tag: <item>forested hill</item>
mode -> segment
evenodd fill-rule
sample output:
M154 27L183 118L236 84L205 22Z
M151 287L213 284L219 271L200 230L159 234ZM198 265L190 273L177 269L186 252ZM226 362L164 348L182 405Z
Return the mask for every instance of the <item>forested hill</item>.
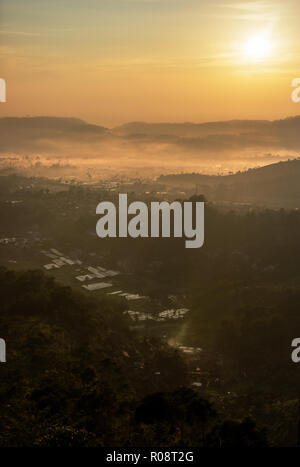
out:
M117 430L113 430L118 411L132 400L137 400L149 393L159 389L170 390L185 382L185 367L174 351L156 342L142 341L130 332L123 314L123 306L105 301L97 302L58 284L39 271L17 273L1 268L0 275L1 309L0 314L0 336L5 339L7 347L7 363L1 365L1 380L0 399L1 403L0 444L18 444L30 445L51 427L65 426L90 428L104 443L106 436L112 441L120 435ZM163 375L158 385L152 375L159 369Z
M255 423L250 420L226 422L218 417L210 402L203 399L192 389L184 388L187 378L185 366L177 352L157 341L139 339L128 330L127 323L123 320L122 306L105 301L98 303L59 285L39 271L21 272L17 273L1 268L0 273L1 308L0 313L0 336L5 339L7 347L7 362L1 364L0 404L1 408L0 431L0 446L48 446L61 447L96 446L164 446L185 445L196 446L211 445L266 446L265 432L256 428Z
M292 160L284 161L249 170L228 175L206 175L198 173L172 174L158 177L158 182L168 187L175 187L184 190L196 190L203 193L209 200L235 202L246 202L274 207L296 207L300 206L300 159L294 159Z

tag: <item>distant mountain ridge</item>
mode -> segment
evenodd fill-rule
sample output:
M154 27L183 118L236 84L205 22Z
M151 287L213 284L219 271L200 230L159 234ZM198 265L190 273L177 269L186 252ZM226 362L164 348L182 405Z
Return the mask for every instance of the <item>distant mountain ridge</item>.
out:
M36 116L34 117L0 117L0 127L17 129L17 128L38 129L56 129L77 131L80 130L101 132L109 131L108 129L102 126L97 125L88 123L81 119L73 117L66 117L44 116Z
M137 160L140 166L155 160L154 165L167 163L170 169L182 166L213 166L220 163L226 167L251 167L255 163L262 165L268 162L297 157L300 152L300 116L271 121L263 120L239 120L199 123L158 123L132 122L113 128L88 123L78 118L41 116L43 117L0 117L0 153L10 153L24 155L36 154L49 156L94 158L100 161L101 158L118 160L120 156L124 162L128 157Z
M300 115L277 120L235 120L195 123L197 122L158 122L152 123L140 121L124 123L125 124L110 128L97 124L91 124L79 118L73 117L39 116L13 117L0 117L0 128L18 127L37 128L79 130L110 133L114 135L123 136L127 136L131 134L160 135L194 136L198 135L220 133L220 132L229 133L240 131L244 132L271 129L275 130L287 128L291 130L300 128Z
M198 123L189 122L177 123L158 123L136 122L130 122L116 127L112 129L113 133L123 136L133 134L156 135L156 136L163 135L199 136L201 135L218 133L221 131L225 133L229 133L236 132L237 129L241 131L252 131L256 129L257 125L263 126L269 126L271 122L264 120L233 120L229 121L222 121Z

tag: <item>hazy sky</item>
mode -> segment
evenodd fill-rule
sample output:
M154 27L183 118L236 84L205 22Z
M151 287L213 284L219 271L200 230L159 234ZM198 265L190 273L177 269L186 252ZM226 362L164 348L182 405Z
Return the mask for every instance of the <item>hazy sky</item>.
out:
M0 76L7 81L7 104L0 104L0 115L42 115L75 116L88 121L110 126L133 120L156 121L205 121L242 118L271 119L300 114L300 105L291 101L291 80L300 76L300 0L274 0L242 2L231 0L0 0Z

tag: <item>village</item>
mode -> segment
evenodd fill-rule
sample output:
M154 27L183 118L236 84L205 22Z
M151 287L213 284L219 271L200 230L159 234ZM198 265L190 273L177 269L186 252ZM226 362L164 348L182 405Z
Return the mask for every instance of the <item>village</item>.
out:
M149 297L141 295L138 293L127 292L122 290L111 290L116 288L113 282L113 278L120 275L120 271L106 269L102 266L94 266L84 265L82 261L78 259L72 259L55 248L47 250L41 250L40 253L52 260L42 266L47 271L54 271L65 266L72 266L74 277L79 283L82 283L81 287L90 292L101 291L110 296L116 296L125 298L129 302L139 300L143 300L150 301ZM136 311L128 309L124 313L128 315L133 321L144 321L148 320L159 321L164 321L172 319L176 320L183 319L186 314L190 310L187 308L173 308L166 309L157 313L152 313L144 311ZM107 292L108 289L111 291Z
M204 353L200 347L187 345L179 332L186 324L191 312L188 298L181 289L158 290L156 278L152 283L149 279L159 265L155 259L150 257L148 262L142 264L142 274L139 274L133 260L138 257L133 250L123 255L122 248L117 254L114 239L99 239L95 234L95 207L99 199L108 199L113 202L117 201L118 191L113 181L107 186L94 189L82 186L72 187L59 182L36 179L25 180L17 178L8 179L13 187L11 194L3 199L2 204L3 213L6 217L5 229L0 233L1 265L16 270L43 270L46 275L55 279L58 283L69 286L97 299L121 303L120 310L129 329L139 334L141 338L150 336L161 340L175 348L181 353L193 373L192 378L193 383L198 389L206 385L204 376L197 369ZM21 218L23 222L15 222L16 214ZM155 198L159 201L166 201L164 193L162 198ZM133 202L136 198L131 194L130 198ZM53 220L49 222L49 212ZM138 185L142 190L144 185Z

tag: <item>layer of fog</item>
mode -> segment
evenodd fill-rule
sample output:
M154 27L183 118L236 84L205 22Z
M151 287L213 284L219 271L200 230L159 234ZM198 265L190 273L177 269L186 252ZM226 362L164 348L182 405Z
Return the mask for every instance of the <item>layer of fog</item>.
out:
M25 117L23 118L0 118L0 167L10 170L20 170L27 174L55 177L74 177L89 180L123 174L129 176L145 176L154 177L160 174L187 172L200 172L208 174L226 174L300 156L300 116L276 121L242 121L216 122L200 124L188 123L163 123L149 124L141 122L131 123L111 129L89 124L79 119L48 117Z

